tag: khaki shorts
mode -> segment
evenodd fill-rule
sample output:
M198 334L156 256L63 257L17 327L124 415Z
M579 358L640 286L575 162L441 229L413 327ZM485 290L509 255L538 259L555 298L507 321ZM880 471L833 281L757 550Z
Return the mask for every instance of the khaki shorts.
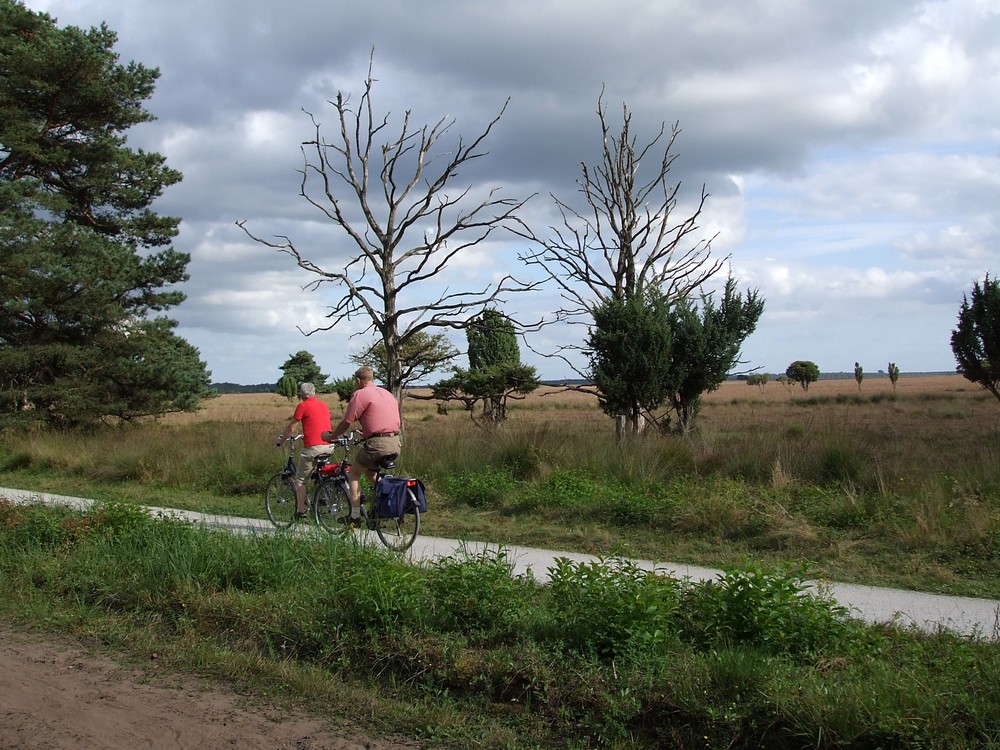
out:
M315 459L319 456L324 455L328 455L334 450L336 446L329 444L320 444L304 448L300 451L297 468L297 481L305 483L313 471Z
M398 455L401 451L401 442L398 435L390 437L374 437L366 439L355 456L355 462L367 471L377 471L379 460L385 456L393 454Z

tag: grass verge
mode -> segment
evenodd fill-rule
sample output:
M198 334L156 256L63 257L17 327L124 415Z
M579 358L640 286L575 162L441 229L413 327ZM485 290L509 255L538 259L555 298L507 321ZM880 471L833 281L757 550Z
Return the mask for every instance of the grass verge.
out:
M503 552L447 558L418 569L378 550L326 540L270 535L249 538L196 529L176 521L152 519L127 503L105 503L87 514L35 506L0 505L0 597L5 617L90 634L139 652L155 649L177 668L229 679L263 699L292 701L348 716L362 704L379 731L419 738L431 746L477 748L613 748L617 750L656 747L803 748L978 748L996 746L1000 733L1000 651L996 645L942 633L933 635L860 625L824 596L803 594L804 569L774 569L754 564L731 569L717 583L691 583L648 574L617 558L594 564L558 563L548 587L514 574Z

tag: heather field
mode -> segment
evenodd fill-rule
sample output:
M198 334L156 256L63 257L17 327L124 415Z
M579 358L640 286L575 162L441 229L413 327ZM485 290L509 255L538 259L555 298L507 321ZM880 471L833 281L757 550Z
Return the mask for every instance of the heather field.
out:
M274 715L303 710L377 747L402 737L414 747L514 749L766 748L773 749L915 748L945 750L1000 747L1000 651L994 640L862 625L820 592L804 593L806 578L851 581L998 598L1000 594L1000 404L957 376L902 377L895 394L887 380L830 380L802 389L729 383L707 397L697 430L687 436L653 434L620 443L593 395L546 390L511 406L509 423L493 434L477 429L460 409L441 413L436 403L407 398L403 471L426 479L430 506L423 533L495 542L492 552L444 558L417 568L390 554L329 536L264 535L245 537L149 517L135 506L144 504L263 517L260 489L282 461L270 442L292 406L275 395L243 395L214 398L199 413L81 436L42 433L0 437L0 485L93 497L101 501L91 514L0 502L0 621L54 640L70 637L145 665L222 680L250 704ZM600 553L604 563L557 563L547 587L514 573L504 543ZM632 556L725 568L717 583L679 581L644 572L623 559Z
M733 380L706 397L696 430L687 436L652 434L619 445L612 421L599 410L595 395L547 387L509 406L509 422L494 434L476 427L461 407L441 414L435 401L405 399L406 437L401 472L423 477L432 498L423 533L721 567L748 560L805 565L822 578L1000 598L1000 404L988 393L957 375L902 375L894 391L887 377L867 376L859 388L853 378L820 380L806 390L772 381L762 388ZM272 394L236 394L210 399L198 413L177 415L149 424L99 432L87 438L44 434L3 438L0 482L10 486L263 518L260 490L283 459L270 443L293 406ZM334 396L327 397L336 416L343 409Z

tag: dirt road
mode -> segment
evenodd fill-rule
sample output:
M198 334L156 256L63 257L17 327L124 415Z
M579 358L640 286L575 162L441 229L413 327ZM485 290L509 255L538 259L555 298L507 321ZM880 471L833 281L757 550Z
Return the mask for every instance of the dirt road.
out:
M42 638L0 627L0 750L109 750L227 748L277 750L417 750L417 743L393 743L365 738L299 712L247 707L241 697L221 685L189 676L161 675L154 659L146 667L121 666L109 658L89 653L79 645L58 642L53 635Z

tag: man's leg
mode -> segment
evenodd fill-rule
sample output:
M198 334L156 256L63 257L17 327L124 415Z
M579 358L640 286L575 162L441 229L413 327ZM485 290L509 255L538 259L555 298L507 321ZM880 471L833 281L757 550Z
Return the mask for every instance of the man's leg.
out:
M296 501L296 514L303 517L307 512L306 499L306 483L314 467L314 452L312 448L305 448L300 451L297 469L297 474L293 481L293 485L295 489Z
M348 478L350 497L350 517L354 519L359 519L361 515L360 484L360 480L362 476L367 476L370 481L374 484L375 478L375 472L364 468L356 462L352 464L348 473Z
M349 480L350 506L350 517L354 519L360 518L360 477L365 471L354 462L350 468L348 475Z

